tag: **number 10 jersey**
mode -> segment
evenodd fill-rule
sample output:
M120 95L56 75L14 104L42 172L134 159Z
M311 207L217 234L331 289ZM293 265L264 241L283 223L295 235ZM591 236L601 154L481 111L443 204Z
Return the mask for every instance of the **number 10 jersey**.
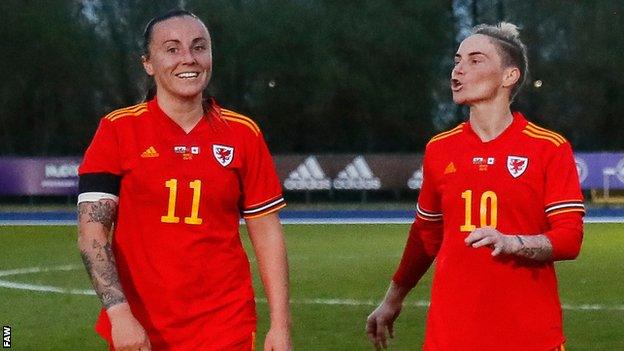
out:
M582 238L583 200L571 147L563 137L529 122L519 113L514 113L513 123L493 141L482 142L467 122L436 136L428 143L424 159L424 181L418 201L417 216L402 262L393 279L400 285L414 285L425 264L416 263L423 252L436 259L424 350L551 350L564 342L561 311L553 262L538 262L510 255L491 256L492 249L487 247L475 249L466 245L464 240L474 229L490 226L505 234L545 234L553 244L553 260L574 258L578 253Z

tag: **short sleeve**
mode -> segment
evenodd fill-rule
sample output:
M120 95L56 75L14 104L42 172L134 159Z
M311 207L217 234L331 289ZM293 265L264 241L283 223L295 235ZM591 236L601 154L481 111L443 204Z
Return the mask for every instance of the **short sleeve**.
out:
M119 145L117 134L114 129L112 123L106 119L102 119L94 136L87 150L86 151L79 169L79 175L91 173L106 173L116 175L121 175L121 167Z
M581 192L579 178L570 144L567 142L558 147L548 161L545 171L545 188L544 205L546 216L551 217L561 213L578 212L584 214L583 196Z
M91 143L86 151L79 169L79 188L78 203L86 201L97 201L101 199L113 199L117 202L120 188L121 172L118 139L114 129L110 122L106 119L102 119Z
M434 173L432 170L430 159L430 153L427 149L423 158L423 181L419 195L417 205L417 218L427 221L436 222L442 220L441 201L435 185Z
M241 169L243 195L242 208L242 216L246 219L258 217L277 211L285 206L281 185L271 156L262 134L258 133L251 138L247 145L245 159L245 163Z

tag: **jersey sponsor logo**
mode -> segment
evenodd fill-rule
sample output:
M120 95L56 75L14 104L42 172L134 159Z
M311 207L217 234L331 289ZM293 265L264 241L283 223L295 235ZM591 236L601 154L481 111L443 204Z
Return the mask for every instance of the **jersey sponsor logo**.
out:
M144 151L141 155L142 158L152 158L159 157L159 154L153 146L150 146L149 148Z
M528 166L528 158L524 157L514 156L508 156L507 161L507 168L512 177L517 178L521 176L526 170Z
M289 173L288 177L284 182L285 189L290 190L327 190L331 188L331 179L327 177L315 156L310 156L303 161L296 169Z
M369 166L363 156L358 156L344 168L333 181L334 188L339 189L345 189L349 190L353 189L358 190L364 190L381 189L381 184L380 179L373 174Z
M448 174L455 173L457 170L453 162L450 162L446 167L444 171L444 174Z
M221 165L225 167L229 165L232 161L234 156L234 148L229 146L213 144L213 154L215 158ZM199 152L199 148L197 151Z
M174 153L181 154L186 153L187 150L186 146L174 146Z
M419 189L422 187L423 180L424 178L424 173L422 165L420 168L413 173L409 180L407 184L409 188L414 190Z
M200 152L200 147L196 146L192 146L194 147L191 147L191 154L193 154L198 155Z

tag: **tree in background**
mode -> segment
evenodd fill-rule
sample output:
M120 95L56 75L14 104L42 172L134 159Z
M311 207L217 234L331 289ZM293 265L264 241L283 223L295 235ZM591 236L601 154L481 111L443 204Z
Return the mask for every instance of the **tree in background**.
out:
M533 0L485 1L481 0L419 1L362 0L356 1L318 0L279 1L275 0L187 0L54 0L43 2L8 0L0 2L1 65L0 98L0 155L81 155L101 116L112 110L142 101L147 81L140 63L142 30L152 16L182 5L205 19L213 35L214 71L209 91L224 105L252 116L262 126L273 152L420 152L430 136L457 124L464 116L451 102L448 84L453 54L462 28L477 22L494 23L503 19L519 24L530 49L531 81L517 104L532 120L564 133L579 150L616 149L623 147L618 137L624 122L618 115L624 104L621 64L624 50L623 4L605 0L571 4Z

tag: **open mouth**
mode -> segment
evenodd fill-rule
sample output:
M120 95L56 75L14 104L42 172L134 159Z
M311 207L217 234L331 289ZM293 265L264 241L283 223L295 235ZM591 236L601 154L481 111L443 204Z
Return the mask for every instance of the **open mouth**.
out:
M451 90L454 92L456 92L462 89L463 85L458 79L451 79Z
M198 77L199 77L199 72L184 72L176 74L176 77L184 79L194 79Z

